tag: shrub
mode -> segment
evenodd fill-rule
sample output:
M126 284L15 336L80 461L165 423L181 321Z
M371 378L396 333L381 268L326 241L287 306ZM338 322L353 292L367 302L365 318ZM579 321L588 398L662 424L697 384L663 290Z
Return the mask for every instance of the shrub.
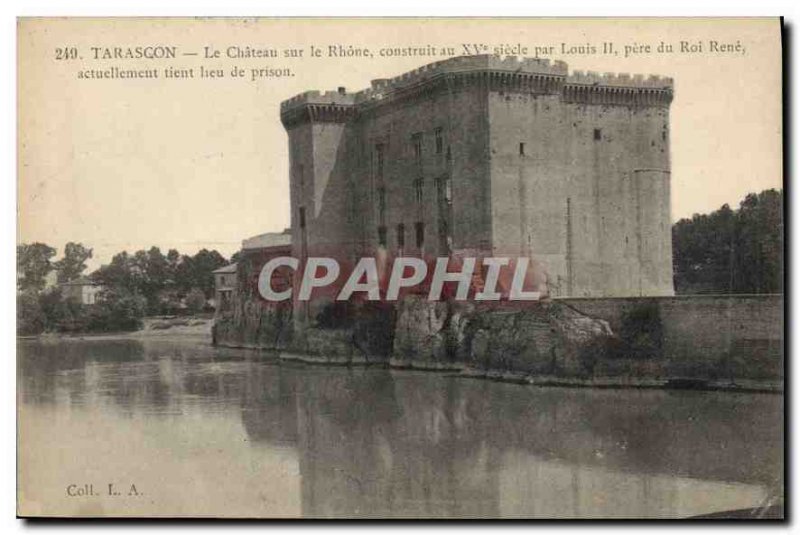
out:
M198 288L193 288L186 297L185 301L187 307L191 313L195 314L203 310L205 306L206 302L206 297L202 290Z
M628 356L636 358L652 358L660 355L663 342L663 326L658 305L655 301L646 301L634 306L623 314L619 332L619 336L626 350Z
M104 332L137 330L142 328L142 319L145 313L147 304L146 299L139 295L126 292L108 291L103 294L96 304L89 306L77 305L80 314L84 315L83 325L78 324L81 331Z
M24 292L17 295L17 334L23 336L40 334L45 330L46 322L46 318L40 304L38 295L34 292Z

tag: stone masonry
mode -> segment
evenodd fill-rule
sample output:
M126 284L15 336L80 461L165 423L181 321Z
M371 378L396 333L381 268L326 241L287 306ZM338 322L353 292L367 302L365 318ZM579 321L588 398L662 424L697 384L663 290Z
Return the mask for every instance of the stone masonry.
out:
M281 119L289 135L293 254L301 259L313 254L354 260L365 255L446 256L463 252L499 256L529 256L540 271L541 289L552 297L673 296L670 200L669 110L674 92L671 78L572 72L560 61L475 56L446 59L390 79L373 80L370 88L354 93L344 90L304 93L281 103Z

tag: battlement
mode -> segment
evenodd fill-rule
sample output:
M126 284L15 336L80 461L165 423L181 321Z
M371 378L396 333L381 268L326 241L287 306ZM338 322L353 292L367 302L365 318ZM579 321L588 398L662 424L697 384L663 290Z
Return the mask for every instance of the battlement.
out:
M642 74L614 73L607 72L602 74L596 72L590 71L585 72L576 70L566 78L566 83L571 84L589 85L611 87L639 88L660 89L672 89L673 85L673 78L651 75L646 78Z
M356 103L382 98L388 93L416 85L445 74L457 74L496 71L511 73L556 76L563 77L567 75L568 69L566 62L539 58L522 58L514 56L500 57L489 55L455 57L424 65L416 69L391 78L373 80L371 87L356 93Z
M323 105L327 104L342 105L353 105L355 101L355 97L353 93L348 93L341 88L340 90L333 90L322 92L315 90L304 92L282 102L280 106L282 112L294 108L309 104L316 104Z
M300 117L324 117L331 120L353 117L356 112L381 102L386 102L396 96L417 92L421 88L452 75L462 80L488 79L491 87L547 94L562 93L567 101L611 104L662 105L671 103L673 83L672 78L653 75L648 77L638 74L573 71L570 75L567 62L540 58L527 58L512 56L477 55L455 57L427 64L394 77L374 79L368 88L349 94L342 88L331 91L306 91L281 103L281 116L285 123L292 123ZM644 96L634 95L632 91L646 91ZM598 91L609 95L597 95Z
M377 98L381 98L388 93L421 83L444 74L492 71L565 77L569 71L566 62L537 58L520 58L515 56L499 57L491 55L476 55L451 58L428 64L394 77L373 80L370 87L355 93L342 92L337 90L321 92L317 91L307 91L281 102L281 113L306 105L321 105L325 104L342 105L351 105Z

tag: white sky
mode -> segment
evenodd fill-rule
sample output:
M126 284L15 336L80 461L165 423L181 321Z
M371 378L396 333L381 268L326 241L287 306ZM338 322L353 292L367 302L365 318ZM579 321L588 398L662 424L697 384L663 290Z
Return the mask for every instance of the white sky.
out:
M92 46L175 45L186 51L202 51L203 46L282 47L335 43L379 47L406 44L458 45L477 42L527 45L613 41L619 48L625 44L709 40L745 44L745 55L679 54L649 54L629 58L601 56L551 56L568 62L571 69L657 74L675 78L675 98L671 112L673 219L713 210L726 203L736 206L745 193L781 187L781 63L778 19L755 21L665 19L659 21L613 20L403 20L395 22L299 20L144 20L109 21L105 20L23 22L19 32L19 241L43 241L61 250L67 241L79 241L96 250L91 267L108 262L115 252L160 246L191 254L206 246L228 256L237 250L243 238L264 232L281 230L289 224L287 141L279 119L279 102L307 89L365 88L371 79L394 76L440 58L350 60L312 59L281 61L223 59L220 68L291 65L298 74L294 78L251 83L238 80L80 81L75 78L77 63L52 59L56 46L77 46L88 57ZM88 67L154 67L150 62L83 62ZM200 58L181 58L175 65L199 67Z

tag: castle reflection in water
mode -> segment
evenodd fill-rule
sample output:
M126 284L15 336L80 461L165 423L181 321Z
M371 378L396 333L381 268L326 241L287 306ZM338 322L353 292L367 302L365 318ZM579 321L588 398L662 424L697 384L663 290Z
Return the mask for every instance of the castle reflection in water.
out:
M259 516L351 517L679 517L758 505L782 471L782 396L770 394L541 388L490 382L437 373L277 363L266 353L219 349L188 342L118 340L56 343L20 341L20 403L33 416L46 413L56 427L87 436L101 423L147 451L152 466L188 468L197 450L193 479L206 491L245 485L256 493L280 492L290 505L275 511L266 506L252 513ZM276 478L260 460L280 457L284 477ZM238 472L233 459L245 455L248 464ZM82 429L81 410L93 415ZM159 447L151 446L158 422ZM125 464L125 451L115 462Z

